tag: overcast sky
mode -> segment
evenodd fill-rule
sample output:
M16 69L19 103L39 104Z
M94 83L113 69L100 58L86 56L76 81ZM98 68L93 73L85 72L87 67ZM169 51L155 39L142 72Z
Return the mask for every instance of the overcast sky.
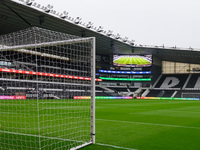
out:
M163 45L171 47L175 46L180 47L189 48L190 46L194 48L200 48L200 0L35 0L35 2L39 3L46 6L49 4L53 5L55 7L53 9L59 12L67 11L72 18L81 17L83 22L87 23L91 21L95 27L103 26L105 31L112 30L114 34L118 33L123 37L127 36L129 40L134 39L136 44L149 45Z

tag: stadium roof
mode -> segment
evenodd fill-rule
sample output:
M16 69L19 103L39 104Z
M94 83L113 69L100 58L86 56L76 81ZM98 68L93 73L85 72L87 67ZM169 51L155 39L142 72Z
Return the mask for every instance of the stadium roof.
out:
M154 47L138 45L140 46L133 46L133 41L129 41L125 38L118 38L118 35L114 35L112 34L108 36L108 32L102 30L98 31L98 28L94 27L90 28L86 28L86 24L80 23L75 23L75 19L69 17L66 19L61 18L61 13L58 13L50 9L41 6L38 8L37 6L40 4L32 3L32 5L30 0L30 5L25 4L22 0L20 0L17 2L10 0L0 0L0 35L5 34L16 31L25 29L31 26L27 23L29 23L34 26L38 26L39 27L61 32L79 36L84 37L96 37L96 42L97 54L104 54L108 55L117 54L131 54L135 53L140 54L152 54L163 60L182 62L193 63L199 63L200 57L200 51L191 48L189 49L179 49L175 47L160 47L154 46ZM18 14L23 17L26 21L16 15ZM12 12L15 11L16 13Z

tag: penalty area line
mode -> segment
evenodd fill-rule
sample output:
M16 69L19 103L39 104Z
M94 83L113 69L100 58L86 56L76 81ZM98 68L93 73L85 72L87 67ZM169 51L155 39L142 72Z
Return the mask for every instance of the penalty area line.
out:
M97 119L95 120L106 121L111 122L124 123L139 124L145 125L160 126L168 127L183 128L192 129L196 129L200 130L200 127L185 126L176 125L162 124L149 123L141 122L137 122L125 121L115 120L101 119Z
M56 137L50 137L39 135L30 134L20 133L15 132L3 131L0 130L0 133L12 134L17 135L27 136L34 137L38 137L39 139L39 137L48 139L52 139L66 141L72 141L81 142L85 142L83 141L79 141L75 140L67 139Z
M79 142L83 142L85 141L80 141L68 139L65 139L57 137L52 137L42 136L30 134L20 133L15 132L3 131L0 130L0 133L12 134L17 135L27 136L34 137L39 137L49 139L53 139L65 141L74 141ZM96 143L94 144L99 145L108 147L112 147L117 149L132 150L138 150L136 149L129 148L118 146L113 145L98 143Z
M103 146L110 147L118 149L131 150L138 150L136 149L135 149L124 147L112 145L99 143L94 143L97 145Z

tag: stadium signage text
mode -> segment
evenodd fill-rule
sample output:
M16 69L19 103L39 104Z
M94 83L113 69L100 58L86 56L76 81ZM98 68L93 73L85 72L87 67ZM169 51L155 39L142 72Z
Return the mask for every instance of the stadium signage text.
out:
M112 80L125 81L151 81L151 78L111 78L103 77L99 77L100 79L105 80Z
M123 96L116 96L118 97L110 96L96 96L95 99L133 99L133 97L129 96L121 97ZM89 96L74 96L74 99L91 99L91 97Z
M137 97L137 99L148 99L161 100L200 100L200 98L183 98L169 97Z
M151 71L119 71L105 70L99 70L99 72L103 73L107 73L120 74L151 74Z
M26 99L26 96L6 96L2 95L4 96L0 96L0 99L11 99L9 100L18 99Z

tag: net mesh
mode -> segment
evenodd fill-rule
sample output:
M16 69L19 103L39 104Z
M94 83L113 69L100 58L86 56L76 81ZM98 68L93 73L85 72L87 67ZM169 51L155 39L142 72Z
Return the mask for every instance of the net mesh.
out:
M91 142L91 99L81 100L74 100L73 96L91 96L91 52L93 48L93 40L90 38L80 38L76 36L66 34L39 28L37 27L32 27L27 29L9 34L0 36L0 122L0 149L70 149L86 143Z

